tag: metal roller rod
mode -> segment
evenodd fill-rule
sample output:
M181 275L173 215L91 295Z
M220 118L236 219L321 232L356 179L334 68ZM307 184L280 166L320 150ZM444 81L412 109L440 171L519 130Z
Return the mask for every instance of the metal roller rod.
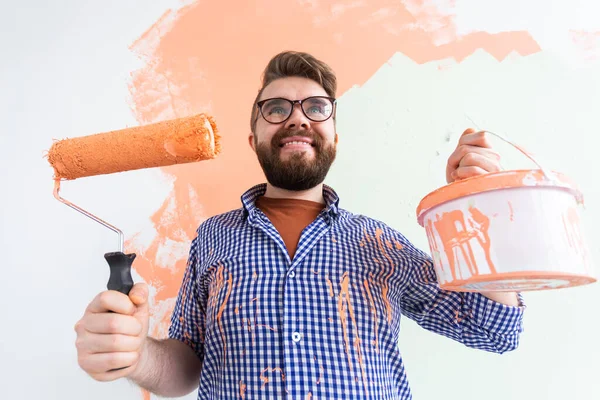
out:
M55 182L54 192L54 196L56 199L79 212L113 231L118 234L119 241L118 246L120 252L124 252L124 236L122 231L114 226L106 222L94 215L63 198L59 195L60 187L60 183L57 179Z

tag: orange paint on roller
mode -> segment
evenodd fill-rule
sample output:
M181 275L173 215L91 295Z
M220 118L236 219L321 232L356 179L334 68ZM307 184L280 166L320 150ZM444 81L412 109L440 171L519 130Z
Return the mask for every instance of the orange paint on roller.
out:
M71 180L83 177L156 167L161 167L212 159L220 153L220 147L216 124L213 118L204 114L197 115L146 125L58 141L53 144L48 153L48 159L55 171L55 179Z
M110 268L110 275L107 288L128 294L134 283L131 274L131 267L137 255L134 253L124 254L124 238L121 230L97 217L80 207L61 197L59 193L62 180L70 180L90 176L194 162L215 158L220 151L219 138L213 117L203 114L198 114L193 116L165 121L132 128L118 130L54 142L48 153L48 161L54 169L54 197L58 200L118 234L119 240L118 251L105 253L104 257ZM225 300L217 318L220 324L220 318L227 300ZM227 283L231 292L231 275Z

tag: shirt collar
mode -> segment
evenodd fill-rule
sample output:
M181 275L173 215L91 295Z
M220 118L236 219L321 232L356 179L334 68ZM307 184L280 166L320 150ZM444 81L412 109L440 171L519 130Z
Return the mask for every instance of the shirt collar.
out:
M254 186L247 190L241 197L245 216L253 214L256 208L255 201L266 192L267 185L265 182ZM323 184L323 195L325 202L325 208L324 212L334 216L339 213L339 197L335 191L330 186Z

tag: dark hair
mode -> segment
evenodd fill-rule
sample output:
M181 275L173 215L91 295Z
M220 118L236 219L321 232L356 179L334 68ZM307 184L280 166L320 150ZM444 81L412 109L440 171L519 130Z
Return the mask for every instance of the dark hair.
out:
M260 98L266 86L278 79L288 77L302 77L310 79L316 82L322 86L328 96L335 97L337 88L337 80L334 72L328 65L309 54L304 52L288 51L284 51L274 56L267 65L263 73L262 80L262 86L253 102L250 123L252 132L254 133L258 114L256 103Z

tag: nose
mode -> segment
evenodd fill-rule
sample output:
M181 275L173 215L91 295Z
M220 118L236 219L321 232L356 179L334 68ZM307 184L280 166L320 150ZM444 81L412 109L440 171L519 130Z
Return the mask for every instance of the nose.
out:
M303 129L310 130L310 121L304 114L301 108L300 104L294 104L291 114L288 120L286 121L285 126L288 129Z

